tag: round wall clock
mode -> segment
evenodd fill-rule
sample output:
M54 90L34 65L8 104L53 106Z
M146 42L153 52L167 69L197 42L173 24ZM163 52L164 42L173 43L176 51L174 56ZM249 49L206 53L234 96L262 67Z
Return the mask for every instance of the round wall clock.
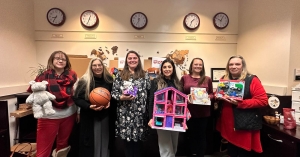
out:
M51 8L47 13L47 19L50 24L54 26L60 26L64 24L66 17L64 13L61 9L57 8Z
M194 13L190 13L186 15L183 21L184 26L188 29L190 30L194 30L198 28L200 25L200 19L198 15Z
M214 26L218 29L223 29L227 27L229 23L229 20L228 16L224 13L220 12L216 14L213 18L213 22Z
M87 10L85 11L81 14L80 19L81 23L84 27L91 28L95 27L99 22L98 16L97 15L94 11L90 10Z
M130 22L131 20L131 25L136 29L142 29L146 27L148 21L147 17L144 13L140 12L135 12L131 17Z

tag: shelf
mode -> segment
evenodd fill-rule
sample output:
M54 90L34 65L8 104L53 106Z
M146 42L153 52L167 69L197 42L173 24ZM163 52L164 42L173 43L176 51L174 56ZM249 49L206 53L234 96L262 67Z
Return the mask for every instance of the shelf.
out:
M159 127L153 126L152 129L158 129L163 130L176 131L181 132L185 132L187 131L182 128L173 128L163 127Z

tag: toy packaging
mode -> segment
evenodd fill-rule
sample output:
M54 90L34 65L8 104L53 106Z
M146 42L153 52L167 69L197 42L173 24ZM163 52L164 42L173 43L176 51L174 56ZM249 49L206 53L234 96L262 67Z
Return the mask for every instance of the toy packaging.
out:
M244 87L245 83L244 81L236 80L223 80L221 79L218 84L217 89L216 95L217 97L230 98L237 100L243 100L244 92Z
M206 90L206 88L192 87L190 89L190 93L189 100L193 103L191 104L204 105L211 105L211 101L210 100L209 95Z
M187 95L184 94L176 89L172 87L168 87L154 93L154 97L153 116L153 121L152 128L157 129L185 132L186 128L186 122L187 118L191 118L190 117L187 107ZM166 99L169 97L168 94L171 94L171 100Z
M124 81L124 83L122 87L120 88L123 90L123 94L125 95L129 95L136 96L137 94L138 89L136 85L135 87L132 82L128 81Z

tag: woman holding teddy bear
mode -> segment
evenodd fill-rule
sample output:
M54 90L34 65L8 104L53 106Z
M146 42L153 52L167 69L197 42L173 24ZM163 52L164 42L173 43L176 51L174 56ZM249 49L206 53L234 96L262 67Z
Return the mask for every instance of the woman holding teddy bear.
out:
M46 90L52 94L55 95L56 99L51 101L55 113L50 115L45 114L40 118L38 119L37 130L37 150L36 157L46 157L50 156L53 144L56 138L56 149L53 150L52 155L53 157L62 156L67 156L70 149L68 142L69 137L76 119L76 107L72 99L73 91L73 86L77 80L77 74L71 70L71 65L68 57L65 52L59 51L55 51L49 57L46 71L36 77L35 81L38 82L44 81L44 80L48 82L47 88ZM32 92L30 86L27 91Z

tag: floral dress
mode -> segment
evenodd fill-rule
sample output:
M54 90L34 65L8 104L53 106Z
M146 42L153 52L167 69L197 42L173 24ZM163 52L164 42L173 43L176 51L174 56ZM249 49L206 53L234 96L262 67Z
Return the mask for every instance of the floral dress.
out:
M117 108L116 132L116 135L122 137L120 138L125 139L128 141L132 141L145 140L146 136L149 132L149 128L147 124L149 119L148 118L147 104L148 100L147 101L150 88L150 79L148 74L145 74L145 77L134 80L131 77L128 81L132 82L132 84L138 88L137 94L135 99L131 100L121 101L120 96L122 95L125 80L124 82L118 73L113 84L112 91L111 93L112 97L118 101Z

